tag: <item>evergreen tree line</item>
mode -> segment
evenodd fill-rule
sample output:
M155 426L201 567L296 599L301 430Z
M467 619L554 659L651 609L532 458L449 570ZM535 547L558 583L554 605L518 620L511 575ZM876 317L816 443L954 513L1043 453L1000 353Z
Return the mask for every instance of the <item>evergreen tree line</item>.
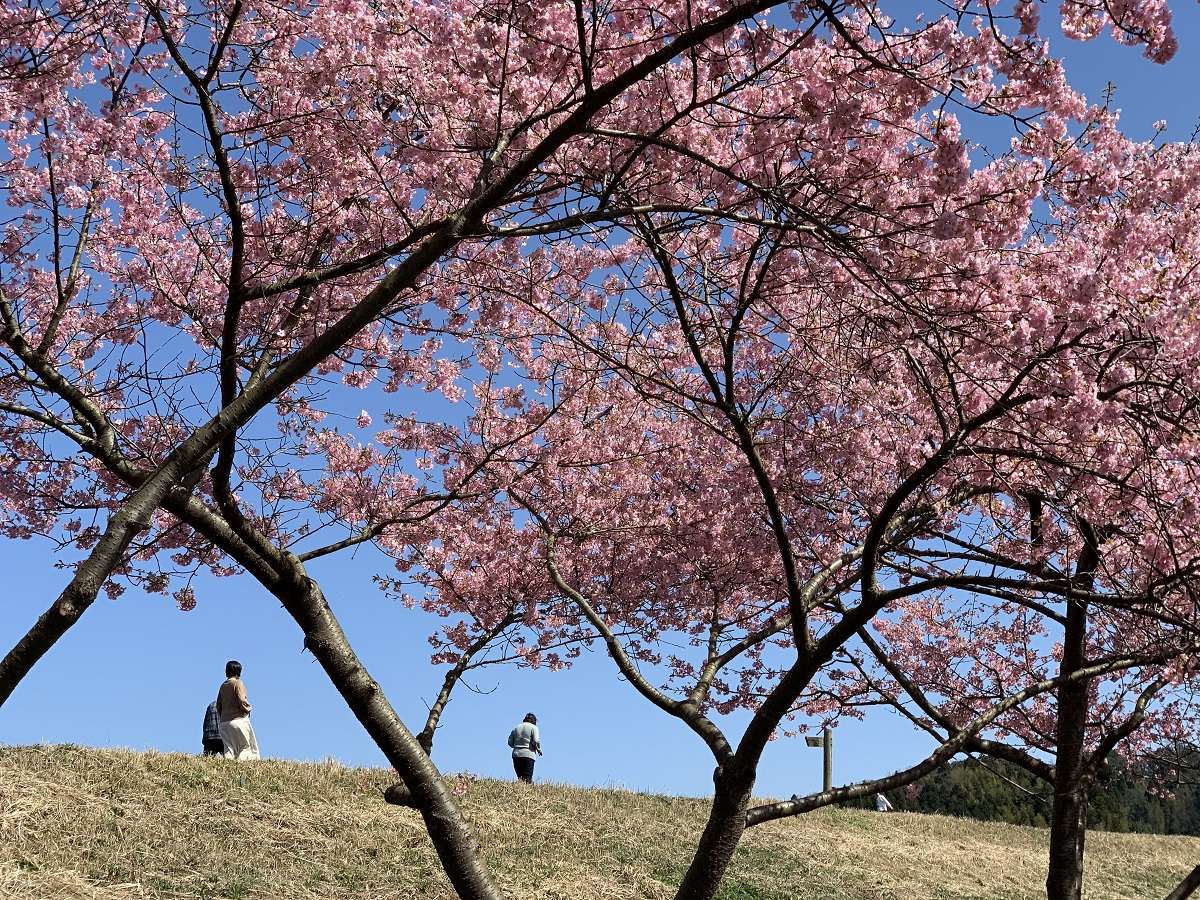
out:
M1116 755L1110 757L1103 772L1089 790L1088 827L1108 831L1165 834L1200 835L1200 747L1169 748L1151 760L1130 765ZM911 786L886 794L896 810L960 816L1023 825L1047 827L1053 798L1051 786L1018 766L1003 761L971 758L951 763ZM868 798L852 805L872 809L874 802Z

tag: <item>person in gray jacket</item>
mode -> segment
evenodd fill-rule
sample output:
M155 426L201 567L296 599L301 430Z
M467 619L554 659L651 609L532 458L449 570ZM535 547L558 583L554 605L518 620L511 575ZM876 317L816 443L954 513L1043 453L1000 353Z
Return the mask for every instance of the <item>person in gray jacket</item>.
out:
M508 738L508 745L512 750L512 759L516 775L519 781L532 784L536 757L542 755L537 719L533 713L528 713L520 724L513 728Z

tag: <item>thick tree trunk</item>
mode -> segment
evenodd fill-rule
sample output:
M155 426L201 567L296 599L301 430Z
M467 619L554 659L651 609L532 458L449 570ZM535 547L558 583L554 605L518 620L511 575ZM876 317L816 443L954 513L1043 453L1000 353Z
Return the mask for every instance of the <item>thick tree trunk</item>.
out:
M353 650L318 586L303 574L303 566L290 553L282 560L292 577L275 593L304 632L305 642L343 698L345 702L403 779L412 802L403 803L419 809L439 859L461 900L503 900L478 857L476 841L444 781L420 743L399 718L377 683L373 680Z
M17 686L33 667L82 616L94 601L104 583L120 563L136 535L146 529L154 512L194 463L192 454L182 450L172 456L155 475L135 490L112 515L102 536L85 560L78 566L72 579L59 596L0 662L0 707L4 704Z
M4 703L33 667L79 619L94 601L100 588L113 569L105 560L111 555L119 559L128 545L132 536L129 529L121 529L124 533L112 540L108 548L98 548L83 564L67 586L53 603L0 661L0 706Z
M1046 883L1048 900L1081 900L1083 879L1084 851L1087 817L1087 803L1086 790L1079 787L1061 792L1056 783L1050 835L1050 863Z
M1058 690L1058 715L1056 733L1056 755L1053 804L1050 827L1049 865L1046 886L1048 900L1081 900L1086 830L1087 790L1085 747L1084 743L1089 701L1089 682L1065 682ZM1085 603L1072 597L1068 602L1061 673L1070 674L1085 665L1087 612Z
M1185 877L1175 889L1167 896L1166 900L1187 900L1200 886L1200 866L1196 866L1189 875Z
M675 900L712 900L722 883L734 854L746 827L746 814L749 806L754 780L753 774L728 773L718 770L715 780L715 792L710 814L694 855L675 896Z

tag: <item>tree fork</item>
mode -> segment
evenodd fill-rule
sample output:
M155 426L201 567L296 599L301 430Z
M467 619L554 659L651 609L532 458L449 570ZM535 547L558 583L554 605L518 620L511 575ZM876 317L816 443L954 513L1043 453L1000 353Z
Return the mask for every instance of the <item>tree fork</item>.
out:
M205 447L228 423L226 410L184 442L155 473L141 482L113 516L101 540L58 599L0 663L0 706L35 664L85 612L137 533L146 529L153 511L162 505L252 571L257 579L277 597L304 632L305 647L313 653L363 726L404 779L409 801L401 804L419 808L443 866L460 897L466 900L503 900L476 856L476 842L425 750L401 722L377 684L358 660L324 597L296 556L271 546L243 522L232 524L210 513L190 496L198 478L196 458L207 459ZM130 473L121 471L119 477L128 478Z

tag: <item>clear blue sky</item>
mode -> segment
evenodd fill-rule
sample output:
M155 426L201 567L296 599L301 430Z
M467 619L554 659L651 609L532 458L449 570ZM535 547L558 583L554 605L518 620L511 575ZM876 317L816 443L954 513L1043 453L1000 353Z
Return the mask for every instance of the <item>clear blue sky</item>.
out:
M179 612L170 600L130 590L116 602L101 598L74 629L48 654L0 711L0 743L60 742L190 752L199 749L201 718L222 677L226 658L242 659L261 746L267 756L303 759L333 757L350 764L377 765L384 761L310 655L301 652L301 635L289 616L248 576L198 583L199 606L191 612ZM461 689L446 712L433 756L443 771L470 771L488 776L511 777L505 734L527 710L537 711L546 749L538 774L541 778L591 785L618 785L667 793L705 794L711 786L712 760L694 735L634 695L602 652L594 649L569 670L558 673L489 669L473 682L484 694ZM358 652L406 721L416 730L442 678L442 668L430 666L427 638L438 620L385 599L371 581L373 573L390 571L388 561L369 549L312 564ZM1068 57L1072 83L1097 99L1108 81L1115 82L1124 126L1134 137L1149 138L1154 120L1167 119L1169 140L1187 140L1200 118L1200 14L1194 2L1181 2L1174 8L1181 49L1173 63L1159 67L1106 38L1082 46L1058 37L1054 46ZM0 567L7 579L0 609L0 644L5 652L67 582L67 573L54 567L52 548L41 542L0 542ZM882 714L836 729L835 778L839 783L888 773L927 753L927 742L894 717ZM760 772L759 793L784 796L820 788L821 754L786 738L770 745ZM1056 17L1055 5L1045 6L1044 21ZM736 735L741 722L728 723Z

